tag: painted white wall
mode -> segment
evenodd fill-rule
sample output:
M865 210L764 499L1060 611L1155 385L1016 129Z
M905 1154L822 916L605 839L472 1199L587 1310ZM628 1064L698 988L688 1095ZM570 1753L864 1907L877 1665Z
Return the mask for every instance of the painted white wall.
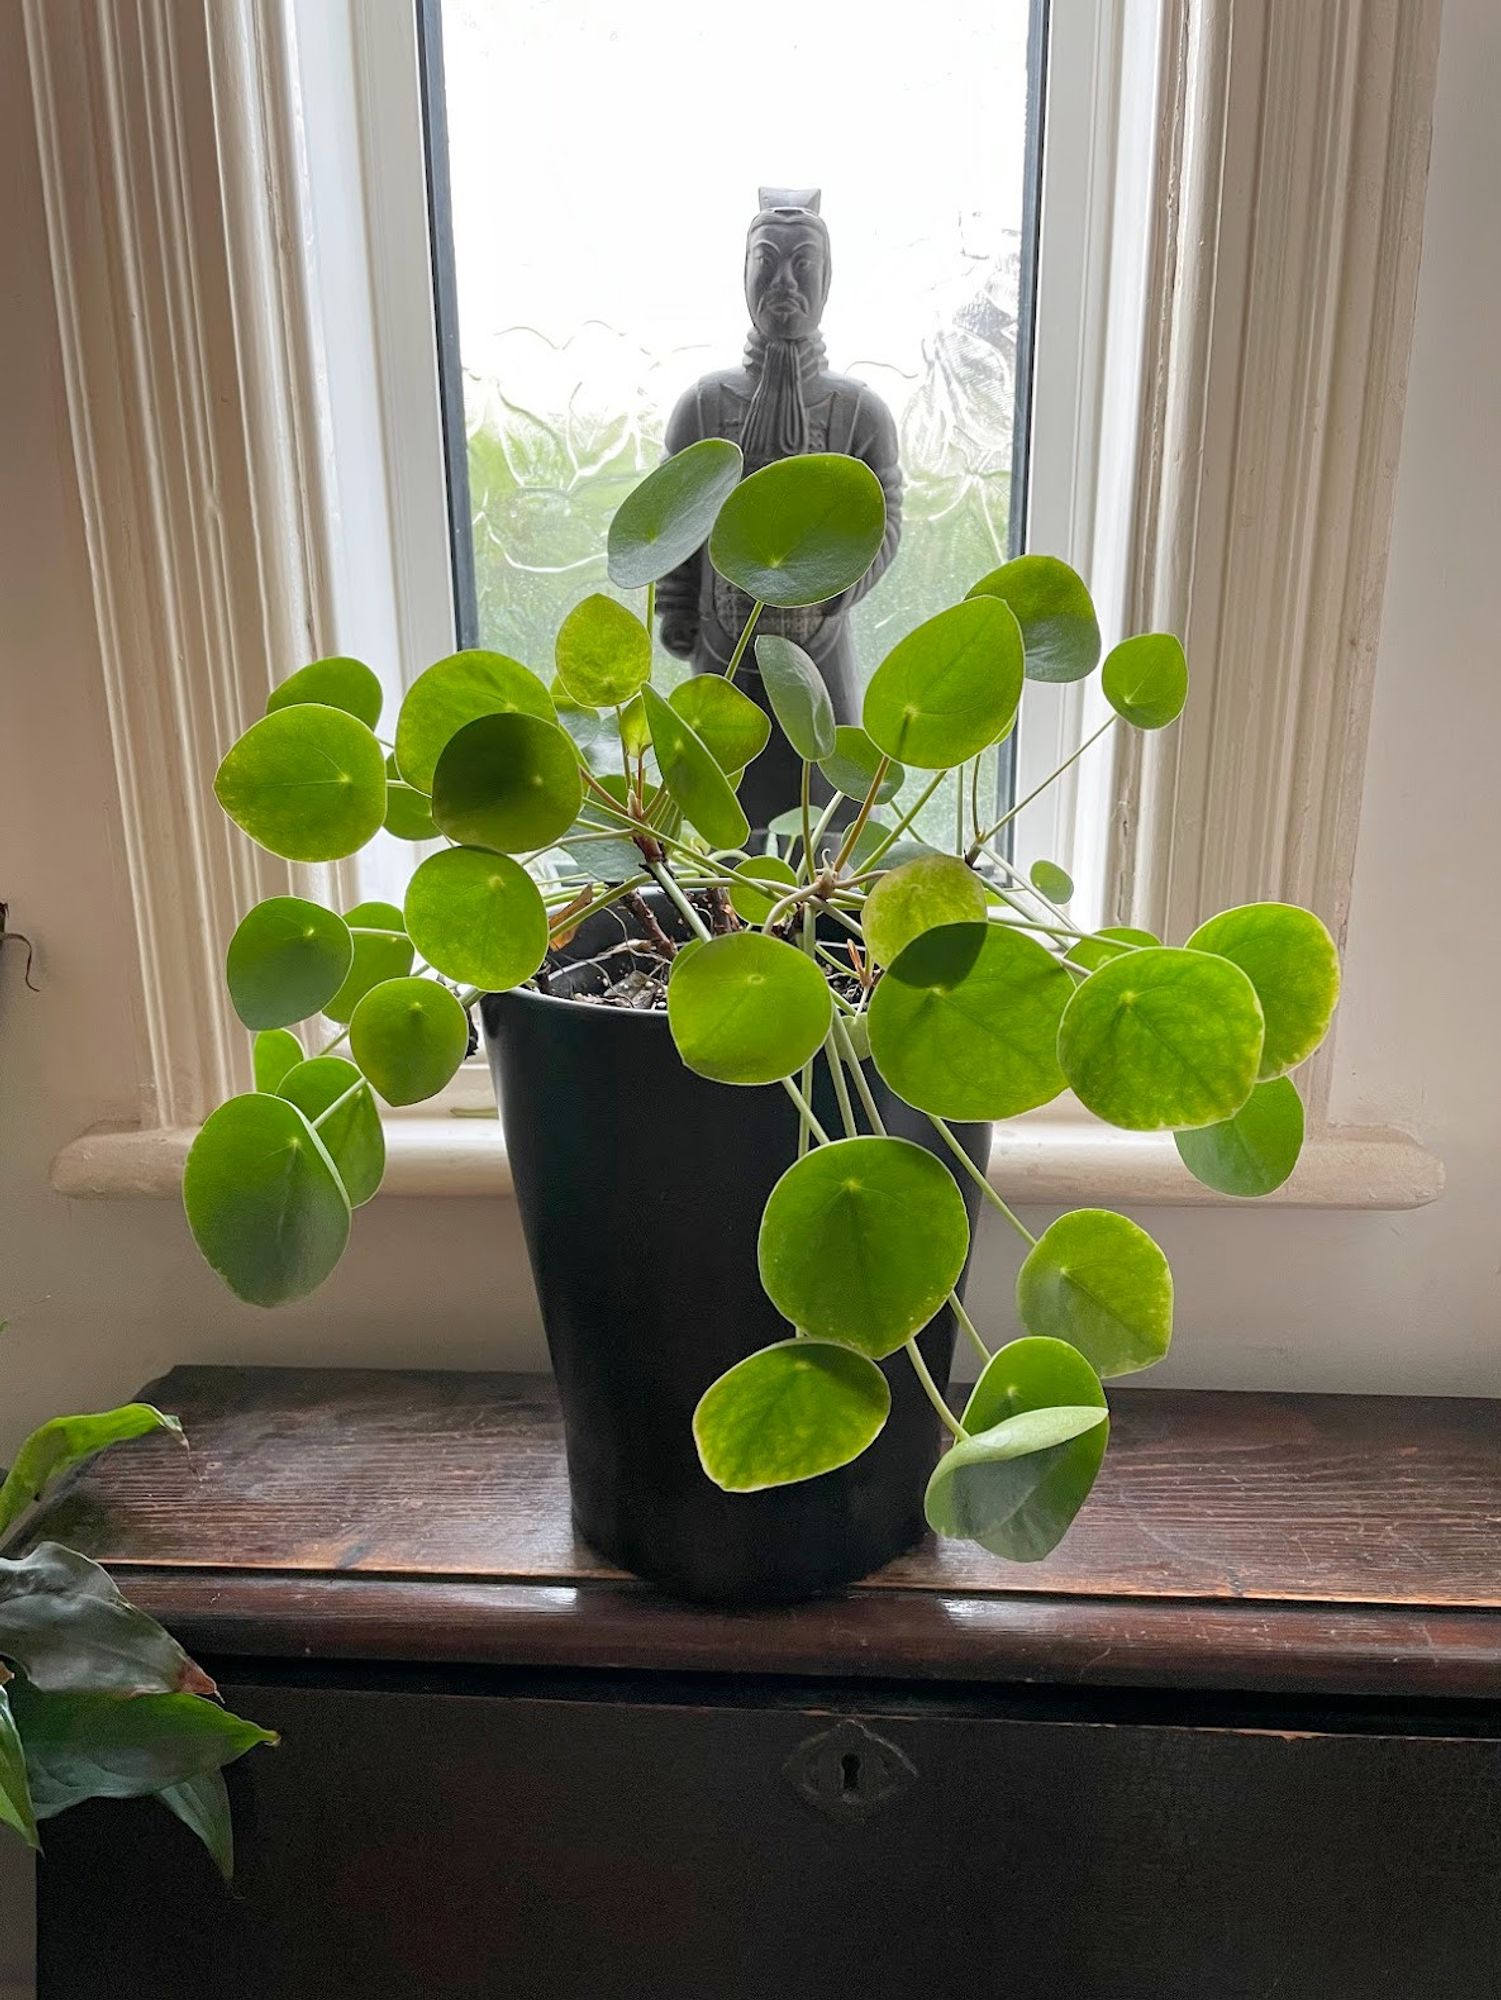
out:
M1179 1285L1179 1347L1158 1378L1189 1385L1501 1394L1501 946L1493 872L1500 849L1501 413L1492 357L1501 311L1501 237L1490 224L1491 193L1501 184L1501 135L1488 84L1501 70L1501 17L1491 0L1448 0L1422 278L1338 1048L1335 1116L1408 1128L1445 1159L1450 1191L1433 1208L1399 1215L1240 1210L1155 1211L1145 1219L1168 1248ZM540 1366L543 1348L513 1204L387 1199L364 1213L342 1269L314 1302L272 1316L235 1303L199 1263L174 1202L71 1203L49 1191L47 1166L60 1145L102 1118L128 1119L132 1102L131 944L81 524L74 496L18 9L0 9L0 185L6 189L8 283L0 289L0 606L0 894L39 943L40 996L23 990L19 950L0 953L0 1314L11 1322L0 1346L0 1452L45 1414L116 1400L177 1360ZM24 1869L0 1849L0 1997L28 1964ZM982 1318L1001 1325L1014 1253L998 1227L984 1242L976 1287Z

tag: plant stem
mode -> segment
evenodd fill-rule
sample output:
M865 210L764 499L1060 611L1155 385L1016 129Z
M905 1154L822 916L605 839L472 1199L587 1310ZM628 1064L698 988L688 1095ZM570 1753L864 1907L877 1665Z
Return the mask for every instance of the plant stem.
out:
M981 1359L983 1365L987 1365L992 1357L991 1352L967 1311L955 1290L950 1293L947 1302L961 1328Z
M886 1129L879 1110L842 1018L836 1012L832 1024L832 1031L860 1098L872 1131L876 1136L886 1136Z
M843 868L873 810L877 796L890 768L891 758L883 754L877 766L867 793L854 820L848 829L833 865L836 874Z
M738 669L748 644L764 608L762 601L753 602L752 608L740 635L725 673L726 680L733 684Z
M336 1049L349 1037L350 1027L347 1023L342 1029L327 1042L316 1050L315 1054L320 1057L330 1054Z
M1010 1224L1031 1246L1035 1246L1037 1239L1024 1225L989 1182L988 1177L971 1159L944 1120L932 1114L927 1114L934 1129L943 1139L963 1169L979 1188L983 1196L1004 1215Z
M800 876L805 872L811 881L816 871L813 860L813 854L826 831L838 807L842 795L836 792L824 810L813 830L811 851L806 846L799 871Z
M961 858L965 853L965 780L967 767L962 763L954 770L955 786L955 854ZM978 756L973 761L976 771L978 767Z
M873 850L866 863L867 870L873 869L885 854L911 826L916 816L931 799L947 774L941 771L934 775L911 806L902 816L894 827Z
M844 1132L847 1137L859 1136L843 1068L832 1025L830 1035L825 1044L825 1054L839 1107Z
M329 1118L360 1091L369 1089L369 1085L364 1077L360 1077L336 1098L320 1113L310 1121L313 1129L318 1130Z
M781 1080L784 1088L809 1128L820 1144L831 1144L827 1131L824 1129L802 1091L789 1077Z
M912 1335L904 1343L908 1357L930 1401L946 1427L954 1438L961 1441L968 1435L959 1421L954 1416L931 1374L920 1352L916 1337Z
M967 858L973 863L981 849L998 833L1070 768L1119 718L1113 713L1058 767L1042 781L1024 798L1012 807L982 836L978 835L970 848Z
M805 907L801 929L801 949L811 957L816 943L816 916L810 907ZM800 1110L797 1149L797 1158L802 1159L809 1149L811 1129L807 1115ZM800 1087L804 1100L810 1102L813 1088L814 1067L811 1055L802 1068Z
M804 856L810 855L812 844L811 817L811 763L804 759L802 766L800 796ZM812 880L812 871L810 866L809 879Z

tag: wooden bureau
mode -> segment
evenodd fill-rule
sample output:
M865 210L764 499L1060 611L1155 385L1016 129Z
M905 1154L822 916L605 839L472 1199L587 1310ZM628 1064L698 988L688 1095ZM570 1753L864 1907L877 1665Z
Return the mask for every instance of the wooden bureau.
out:
M1013 1568L962 1545L925 1546L842 1597L781 1609L724 1613L671 1602L602 1563L571 1534L556 1404L545 1379L469 1374L182 1368L142 1393L185 1420L192 1452L153 1439L102 1459L54 1505L38 1531L94 1554L219 1677L231 1706L283 1732L283 1745L233 1767L240 1872L227 1890L181 1825L150 1805L91 1805L52 1824L39 1880L40 2000L884 2000L1498 2000L1501 1980L1501 1427L1491 1402L1122 1390L1101 1484L1061 1551L1037 1568Z

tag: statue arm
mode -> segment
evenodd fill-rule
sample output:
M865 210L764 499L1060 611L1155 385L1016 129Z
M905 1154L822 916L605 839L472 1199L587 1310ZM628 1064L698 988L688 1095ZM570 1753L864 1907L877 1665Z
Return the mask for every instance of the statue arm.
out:
M898 457L898 442L895 422L886 406L868 390L863 390L853 423L849 452L869 466L881 483L886 503L886 530L873 564L860 581L833 602L844 612L864 597L885 573L896 553L901 538L903 479Z
M663 645L673 655L685 658L691 655L699 638L699 606L704 556L701 549L659 581L655 595ZM665 435L665 455L671 456L709 434L704 429L699 393L695 387L681 396L669 419Z

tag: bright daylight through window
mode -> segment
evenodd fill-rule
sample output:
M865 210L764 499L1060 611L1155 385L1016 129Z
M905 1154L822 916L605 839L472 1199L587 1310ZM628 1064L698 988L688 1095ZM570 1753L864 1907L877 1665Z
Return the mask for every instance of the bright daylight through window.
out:
M901 12L876 10L855 21L840 0L811 0L773 28L681 0L624 13L590 0L560 10L540 0L425 0L435 256L445 375L460 642L506 652L550 678L556 628L584 595L606 590L605 527L625 494L661 457L670 412L698 377L739 365L747 340L742 241L761 186L818 188L831 251L831 282L821 328L828 368L868 386L893 414L903 484L901 545L892 566L850 616L855 675L862 684L897 640L1022 546L1042 32L1032 0L954 0L940 35L915 35ZM1009 745L981 774L981 809L989 818L1012 765ZM926 831L953 830L953 788L947 780L918 823ZM689 670L668 660L664 685Z

